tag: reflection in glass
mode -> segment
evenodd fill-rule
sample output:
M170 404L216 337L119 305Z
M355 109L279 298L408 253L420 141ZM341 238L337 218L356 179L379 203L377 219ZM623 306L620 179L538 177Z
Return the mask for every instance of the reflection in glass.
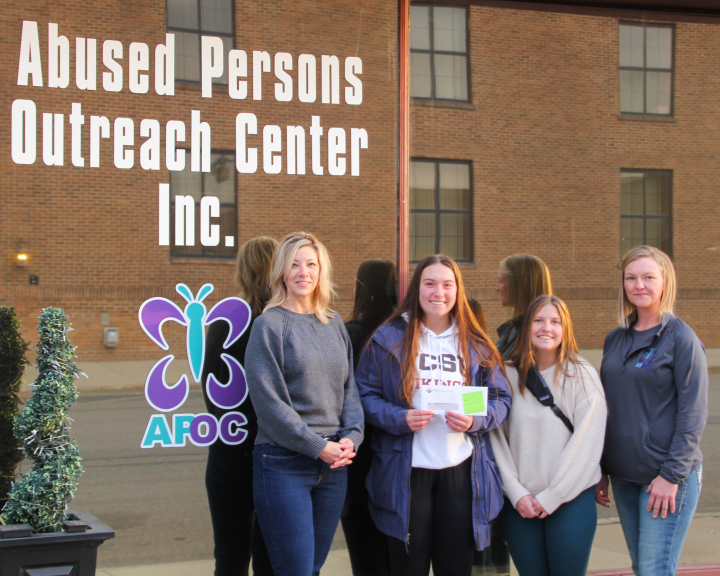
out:
M621 254L625 254L630 249L636 246L645 244L643 226L643 218L621 218Z
M200 81L200 48L199 44L200 40L198 34L183 32L175 32L175 75L176 79L181 80Z
M226 0L200 0L200 7L202 27L204 32L209 32L232 33L233 14L232 13L232 4Z
M646 179L646 214L653 215L670 215L670 175L666 172L652 172L647 174Z
M465 22L466 10L463 8L441 7L434 7L433 11L434 17L433 27L434 29L434 48L436 51L459 52L466 52L466 20Z
M658 248L669 254L670 252L670 223L669 219L663 218L648 218L645 223L646 227L645 235L646 235L645 243Z
M470 210L470 195L469 166L466 164L453 164L441 163L439 167L440 189L439 187L440 208L450 210Z
M435 186L435 167L433 163L425 162L412 162L410 165L410 205L415 208L422 209L435 209L435 204L434 192Z
M620 90L621 112L643 113L644 109L643 97L644 95L644 74L642 71L620 70Z
M411 97L428 98L432 98L432 80L430 62L430 54L422 53L411 53L410 59L411 75L410 79L411 85L410 91Z
M671 74L663 72L653 72L647 71L646 76L647 89L646 96L646 112L656 114L670 114L671 92Z
M427 256L435 253L435 218L433 213L410 213L410 243L409 252L411 261L417 261Z
M436 97L441 99L460 100L468 100L467 87L467 59L463 56L456 56L435 54Z
M672 69L672 29L665 27L647 27L646 32L646 51L647 57L646 68L652 68Z
M167 23L169 27L197 29L199 26L197 5L196 0L169 0L167 3Z
M619 27L620 51L620 66L627 67L644 67L644 53L643 30L642 26L628 25L621 24Z
M620 221L621 225L621 254L635 246L646 244L657 247L670 254L672 249L671 226L671 194L672 172L665 170L621 171Z
M471 255L470 248L470 215L466 213L444 213L440 215L440 229L441 233L438 252L449 255L458 260L469 260Z
M430 8L426 6L410 6L410 49L431 50L430 40L429 13Z

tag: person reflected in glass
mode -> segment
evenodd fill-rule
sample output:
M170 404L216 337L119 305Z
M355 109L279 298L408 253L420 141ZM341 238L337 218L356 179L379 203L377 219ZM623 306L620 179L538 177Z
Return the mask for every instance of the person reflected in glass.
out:
M624 257L620 266L622 273L619 303L619 326L608 334L604 343L601 376L608 402L609 414L602 464L603 476L597 487L597 503L610 507L609 479L635 574L639 576L675 574L685 538L698 503L702 480L702 455L699 446L708 415L708 391L709 377L704 346L690 327L674 314L676 283L674 266L668 255L655 247L641 246L631 249Z
M372 426L366 421L363 445L358 451L352 466L348 470L348 491L341 521L354 576L386 576L390 574L387 537L376 528L368 509L368 495L365 483L371 461ZM390 316L397 306L397 278L395 266L390 260L372 259L361 263L357 272L354 297L354 307L350 318L345 325L352 344L354 356L354 367L356 368L365 345L375 330Z
M506 258L501 262L495 291L499 293L501 305L512 309L511 318L497 328L499 340L496 345L503 359L508 359L517 341L519 331L522 324L525 312L530 302L540 295L553 295L549 270L544 261L537 257L529 254L516 254Z
M248 421L244 428L247 432L245 440L239 445L227 445L220 438L209 447L205 481L213 528L215 567L214 576L228 576L247 575L252 555L253 573L259 576L272 576L272 571L260 528L256 518L252 492L253 472L252 453L257 432L257 418L250 398L246 397L243 403L233 410L242 412ZM249 304L252 313L250 324L240 338L227 349L222 348L231 328L226 322L217 321L210 324L206 338L205 360L202 377L203 393L207 410L219 420L228 410L219 408L210 401L207 392L207 378L212 373L221 384L229 381L229 368L220 355L229 354L244 366L247 346L253 324L262 311L270 297L269 280L272 256L278 241L269 237L258 237L250 240L241 247L236 257L235 283L239 290L239 296Z
M568 310L564 302L555 296L543 295L533 300L526 311L517 344L507 365L507 375L513 394L513 406L507 421L489 436L502 477L505 500L502 517L510 553L520 576L582 576L586 573L597 523L595 487L601 476L600 463L605 431L607 408L600 379L595 369L579 355Z
M489 522L502 508L502 491L499 473L486 440L487 431L501 424L507 417L511 400L500 357L469 308L459 267L452 258L442 255L425 257L417 266L404 300L395 313L373 335L362 354L357 373L357 380L366 418L375 428L372 441L373 456L367 483L370 513L378 529L388 536L392 575L428 576L431 565L435 574L449 576L470 576L474 550L486 547L490 540ZM421 408L422 387L431 385L488 387L486 415L469 415L457 410L436 411Z
M249 390L258 419L258 430L253 457L254 472L253 485L256 510L275 576L318 575L327 557L340 517L347 489L347 467L363 439L363 414L353 374L352 346L340 316L329 308L333 292L330 258L324 245L313 235L298 231L283 237L274 253L270 279L272 295L261 316L256 320L248 343L246 369Z

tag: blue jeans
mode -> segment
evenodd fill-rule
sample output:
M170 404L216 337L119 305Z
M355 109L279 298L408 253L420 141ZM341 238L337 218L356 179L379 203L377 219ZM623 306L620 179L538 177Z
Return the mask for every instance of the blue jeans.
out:
M533 518L523 518L506 497L502 514L507 542L511 556L520 576L585 576L597 524L597 511L595 501L595 486L587 489L572 500L562 505L545 519Z
M675 501L676 511L668 514L664 520L660 515L654 519L651 512L646 511L650 495L646 491L649 485L636 484L611 477L613 491L622 527L632 562L633 572L638 576L670 576L675 575L683 544L697 505L701 489L701 465L691 472L687 478L679 483Z
M256 510L275 576L318 576L329 552L342 510L347 488L347 469L343 467L334 469L319 459L315 459L273 444L261 444L254 447L253 458L254 472L253 487Z

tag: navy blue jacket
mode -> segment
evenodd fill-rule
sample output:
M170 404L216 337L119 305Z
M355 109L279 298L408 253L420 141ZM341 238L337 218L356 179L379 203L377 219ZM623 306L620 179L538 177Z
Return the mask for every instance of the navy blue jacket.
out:
M677 317L664 315L660 329L648 347L641 348L634 344L633 329L619 327L608 334L605 340L601 371L601 377L608 405L608 418L605 443L601 465L604 473L639 484L648 484L659 475L670 482L676 484L687 477L702 461L699 443L708 417L708 370L704 346L689 326Z
M388 535L407 542L408 534L413 434L406 421L406 414L409 408L400 391L402 354L399 344L408 325L404 320L398 319L379 328L370 340L361 357L356 374L356 379L367 421L375 427L371 445L373 454L371 467L366 482L369 495L369 509L377 528ZM507 418L511 403L511 396L504 374L497 364L492 370L480 367L476 353L472 350L471 379L474 386L488 386L488 416L474 416L474 422L467 434L473 441L472 470L473 497L472 510L474 534L477 549L482 550L491 543L488 522L498 515L503 505L503 498L500 474L494 459L491 446L483 433L502 424Z

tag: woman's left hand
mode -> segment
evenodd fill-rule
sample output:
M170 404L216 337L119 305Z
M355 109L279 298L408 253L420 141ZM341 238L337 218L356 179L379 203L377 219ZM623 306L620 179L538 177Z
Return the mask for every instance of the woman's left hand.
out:
M532 497L532 504L535 511L538 515L537 517L541 519L547 518L548 514L546 511L535 497Z
M452 411L446 411L446 423L450 429L456 432L464 432L470 429L473 423L473 417L471 416Z
M353 442L348 438L342 438L338 441L338 445L342 448L342 452L339 457L329 468L337 468L343 466L349 465L352 463L352 459L356 454Z
M657 518L660 511L663 519L667 517L668 507L671 513L675 513L675 497L679 486L670 482L658 475L650 484L646 492L650 494L647 507L647 511L653 511L653 518Z

